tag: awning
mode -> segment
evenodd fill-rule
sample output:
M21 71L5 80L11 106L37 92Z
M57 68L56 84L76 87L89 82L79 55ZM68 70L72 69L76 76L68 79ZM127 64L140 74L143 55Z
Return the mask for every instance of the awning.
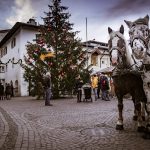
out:
M101 69L95 73L99 74L102 73L108 74L111 74L115 68L116 67L111 66L106 68Z
M92 70L91 75L96 74L99 70L100 72L100 67L96 66L93 66L89 69Z

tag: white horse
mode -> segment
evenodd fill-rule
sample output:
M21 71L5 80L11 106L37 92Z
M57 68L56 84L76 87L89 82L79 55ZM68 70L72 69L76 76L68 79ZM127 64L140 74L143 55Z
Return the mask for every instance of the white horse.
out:
M134 58L135 56L137 60L138 59L142 60L143 66L143 70L142 68L143 73L142 77L143 81L143 86L147 99L147 103L146 105L148 117L147 118L146 133L143 138L150 139L150 38L149 21L149 17L147 14L144 18L140 18L132 22L130 21L125 21L129 28L129 31L130 41L133 52Z
M113 72L113 76L112 76L115 89L115 91L118 101L118 106L119 116L116 127L117 130L122 130L123 128L123 117L122 113L123 109L123 96L129 93L131 94L134 103L135 109L135 119L138 115L138 131L143 131L143 122L142 117L144 110L141 104L142 100L144 102L146 101L146 97L143 88L143 82L140 75L139 74L135 74L136 69L138 69L137 63L134 63L134 61L132 58L130 50L128 49L128 45L126 40L125 39L123 34L124 32L124 28L125 27L121 26L119 31L114 31L109 27L108 26L108 31L110 38L108 42L108 44L110 55L110 59L113 66L115 66L115 71Z

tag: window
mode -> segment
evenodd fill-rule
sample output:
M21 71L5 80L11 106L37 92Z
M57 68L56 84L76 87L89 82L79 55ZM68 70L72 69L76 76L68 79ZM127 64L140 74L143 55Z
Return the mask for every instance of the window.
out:
M1 57L5 56L4 55L4 49L2 47L1 52Z
M7 47L5 47L4 50L4 55L8 54L7 53Z
M98 64L98 54L97 53L93 53L91 57L91 64L95 66L99 65Z
M5 72L4 67L5 66L0 66L0 73L4 73Z
M6 71L7 73L8 68L7 64L6 67Z
M105 61L102 60L102 64L105 64Z
M11 42L11 48L14 48L16 45L16 38L13 38Z

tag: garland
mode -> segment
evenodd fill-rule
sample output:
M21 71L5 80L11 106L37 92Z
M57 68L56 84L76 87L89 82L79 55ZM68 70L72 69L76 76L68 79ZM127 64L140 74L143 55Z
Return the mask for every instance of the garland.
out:
M10 59L6 62L2 62L0 59L0 64L5 65L7 65L9 63L15 64L19 64L22 65L22 59L20 59L16 62L14 61L14 57L13 59Z

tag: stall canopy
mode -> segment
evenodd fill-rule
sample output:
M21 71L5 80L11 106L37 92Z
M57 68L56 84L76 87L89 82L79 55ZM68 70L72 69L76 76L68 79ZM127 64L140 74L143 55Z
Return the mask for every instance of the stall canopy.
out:
M111 66L109 67L100 69L100 70L96 72L96 74L100 74L103 73L107 74L111 74L115 68L116 67Z

